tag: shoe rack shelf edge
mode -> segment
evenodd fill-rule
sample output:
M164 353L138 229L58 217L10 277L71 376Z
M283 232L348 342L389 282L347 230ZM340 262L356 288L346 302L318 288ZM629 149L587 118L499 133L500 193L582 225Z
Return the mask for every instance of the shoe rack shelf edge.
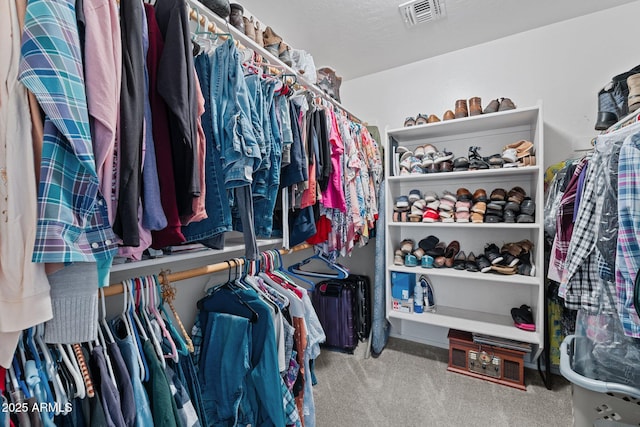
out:
M387 182L385 192L386 222L386 307L387 317L401 337L404 322L412 322L485 334L534 344L534 359L538 357L544 346L543 334L545 329L544 306L543 211L544 203L543 170L544 148L542 102L535 106L405 128L387 129L385 143ZM471 193L483 187L489 196L494 188L503 188L508 192L513 186L521 186L536 204L535 223L443 223L393 222L393 207L397 196L407 195L411 189L434 191L440 196L445 189L454 193L461 187L469 189ZM394 265L394 253L403 239L412 239L416 242L432 234L447 243L458 239L462 251L480 254L486 243L502 244L528 239L534 243L532 254L536 272L534 276L502 275L491 273L473 273L444 268L432 269ZM467 156L469 146L481 146L480 155L487 156L501 152L504 146L524 138L534 143L537 165L515 168L414 175L393 176L393 139L396 143L413 151L416 147L429 143L441 151L445 149L454 153L454 157ZM415 274L417 279L424 274L434 289L436 308L435 313L414 314L394 311L391 293L391 275L395 271ZM536 331L531 333L514 327L510 312L511 308L526 304L532 308Z

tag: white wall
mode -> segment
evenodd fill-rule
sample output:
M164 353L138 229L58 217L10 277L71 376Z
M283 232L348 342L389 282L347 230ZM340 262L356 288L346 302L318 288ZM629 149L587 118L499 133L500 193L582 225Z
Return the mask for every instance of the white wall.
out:
M623 72L640 63L640 51L637 47L637 18L640 14L640 1L533 30L498 40L356 79L343 82L341 92L343 104L359 117L369 123L378 125L380 129L401 127L406 117L419 114L436 114L440 119L447 109L454 110L455 100L477 96L482 97L483 107L493 98L509 97L519 106L534 106L540 99L543 104L545 151L544 165L548 166L573 154L573 143L587 147L595 133L594 127L597 110L597 93L613 75ZM437 40L425 40L425 43L437 43Z

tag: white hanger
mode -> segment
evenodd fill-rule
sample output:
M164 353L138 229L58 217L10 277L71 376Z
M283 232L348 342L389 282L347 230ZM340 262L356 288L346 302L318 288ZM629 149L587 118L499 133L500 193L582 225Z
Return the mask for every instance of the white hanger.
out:
M171 358L177 363L179 359L177 348L173 338L167 328L163 318L157 309L155 300L156 290L157 287L155 277L151 276L147 276L143 278L145 284L146 300L146 309L148 314L158 322L162 332L162 336L166 338L171 348L171 353L167 355L163 355L163 358Z
M83 400L86 395L86 391L83 379L78 366L71 361L76 359L74 358L70 358L68 352L62 344L56 344L56 348L60 354L64 364L71 375L74 381L75 389L75 393L74 398L77 397Z
M98 308L99 311L98 315L97 336L96 344L102 347L105 360L108 372L111 380L117 391L118 389L117 382L111 361L108 352L107 343L106 341L100 325L100 305ZM101 287L99 288L99 292L101 291L102 308L104 311L104 294ZM104 315L104 312L101 314Z
M162 349L161 344L153 330L153 327L149 318L147 311L147 294L146 296L147 288L146 283L143 278L137 278L135 282L140 284L140 289L138 292L141 300L141 304L138 308L142 316L143 324L146 324L147 330L157 355L162 365L163 369L166 367L166 363Z
M139 367L139 373L141 381L144 381L146 373L141 353L142 349L139 348L137 341L134 334L132 325L130 323L129 315L128 311L130 307L129 304L129 296L130 279L127 279L122 282L123 286L123 296L124 300L123 305L123 311L121 314L121 318L124 323L126 329L128 334L132 340L134 345L137 349L136 353L136 357L138 361Z
M34 337L35 343L44 358L44 363L47 376L53 387L54 398L56 403L55 414L58 415L63 411L64 415L69 412L65 410L68 398L54 362L51 356L49 348L44 342L42 337L44 326L42 323L34 327Z

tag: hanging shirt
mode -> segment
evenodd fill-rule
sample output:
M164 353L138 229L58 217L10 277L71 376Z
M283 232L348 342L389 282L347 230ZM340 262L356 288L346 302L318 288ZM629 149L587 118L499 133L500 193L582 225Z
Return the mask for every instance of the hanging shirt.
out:
M327 186L323 193L323 205L328 208L338 209L342 212L346 212L346 204L343 183L343 173L341 165L341 159L344 152L344 146L338 127L335 115L332 110L327 110L331 125L329 136L329 141L331 148L330 152L332 166Z
M18 66L20 55L21 28L18 20L24 11L24 3L20 11L14 0L0 3L0 91L0 366L9 366L21 331L51 318L52 314L48 282L43 265L31 263L36 232L34 226L37 221L37 194L36 173L34 169L34 148L32 144L31 124L27 92L18 81Z
M23 38L19 80L34 93L45 113L43 154L38 199L39 209L33 261L54 263L82 261L98 263L100 283L104 285L108 282L108 272L116 249L115 236L109 224L106 204L100 192L89 128L80 50L73 1L65 0L53 3L45 0L33 0L28 3Z

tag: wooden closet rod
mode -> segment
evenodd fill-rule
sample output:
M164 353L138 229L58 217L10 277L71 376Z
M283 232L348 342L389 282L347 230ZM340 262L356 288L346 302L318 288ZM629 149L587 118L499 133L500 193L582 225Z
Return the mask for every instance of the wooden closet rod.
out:
M234 267L244 265L244 259L237 258L222 262L208 265L196 268L168 274L166 276L169 282L172 283L176 281L180 281L227 270ZM122 283L116 283L102 289L105 297L121 294L123 293L124 288ZM278 251L281 255L285 255L294 252L310 248L313 246L307 243L302 243L290 249L279 249ZM162 275L158 277L160 284L165 284Z

